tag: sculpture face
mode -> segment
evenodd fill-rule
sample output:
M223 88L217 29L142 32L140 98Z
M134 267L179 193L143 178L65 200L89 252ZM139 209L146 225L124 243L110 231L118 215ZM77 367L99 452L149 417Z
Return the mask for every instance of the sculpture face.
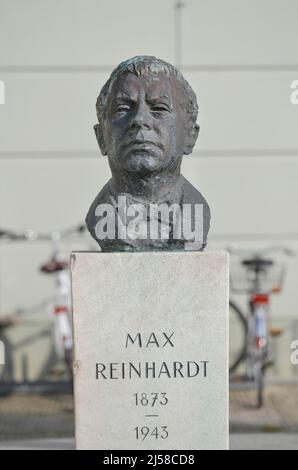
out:
M107 105L107 109L103 135L110 164L112 170L124 171L145 174L159 171L167 167L173 160L182 158L185 142L185 112L181 107L182 96L177 81L163 73L155 75L151 74L139 77L133 74L129 73L115 80L112 86Z

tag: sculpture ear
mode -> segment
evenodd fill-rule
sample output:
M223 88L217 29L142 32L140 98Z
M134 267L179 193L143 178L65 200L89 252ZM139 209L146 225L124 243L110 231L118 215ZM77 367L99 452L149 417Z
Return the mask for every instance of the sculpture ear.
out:
M101 151L102 155L107 155L107 150L104 138L102 126L100 123L94 125L94 129L97 141Z
M194 124L196 125L191 126L188 131L187 134L185 141L184 155L188 155L192 153L193 148L195 144L199 134L200 127L198 124Z

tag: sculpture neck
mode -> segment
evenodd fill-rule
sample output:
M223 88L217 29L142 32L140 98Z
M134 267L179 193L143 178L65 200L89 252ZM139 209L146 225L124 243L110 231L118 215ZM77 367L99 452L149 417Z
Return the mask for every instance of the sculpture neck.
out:
M179 204L182 197L182 176L180 172L180 165L169 173L169 169L167 168L160 172L147 175L142 175L130 172L112 172L112 191L116 194L122 193L129 194L134 198L143 200L146 203L166 203L170 204L175 203Z

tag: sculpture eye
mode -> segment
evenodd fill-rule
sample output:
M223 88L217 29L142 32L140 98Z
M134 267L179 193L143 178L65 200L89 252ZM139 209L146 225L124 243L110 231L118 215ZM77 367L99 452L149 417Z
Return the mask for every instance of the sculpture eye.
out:
M128 105L122 104L124 105L119 105L115 108L114 112L117 113L125 113L130 111L130 106Z
M120 111L125 110L129 110L130 108L130 106L128 105L121 105L123 106L119 106L118 109L118 110L122 110Z
M168 107L166 105L160 104L156 104L154 105L153 105L151 109L153 111L151 112L157 113L168 112L170 111Z

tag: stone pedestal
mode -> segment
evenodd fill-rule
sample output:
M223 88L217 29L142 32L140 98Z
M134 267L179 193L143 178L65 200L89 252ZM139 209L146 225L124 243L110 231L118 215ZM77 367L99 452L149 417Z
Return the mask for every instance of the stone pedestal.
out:
M226 449L228 445L228 255L224 252L167 252L121 253L75 252L71 258L75 358L74 367L76 431L77 449Z

